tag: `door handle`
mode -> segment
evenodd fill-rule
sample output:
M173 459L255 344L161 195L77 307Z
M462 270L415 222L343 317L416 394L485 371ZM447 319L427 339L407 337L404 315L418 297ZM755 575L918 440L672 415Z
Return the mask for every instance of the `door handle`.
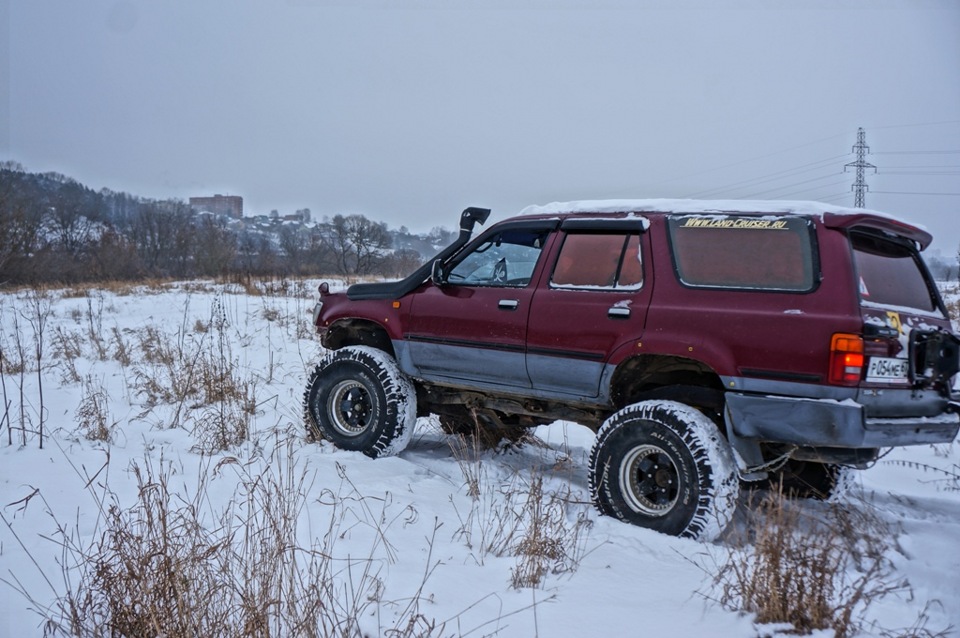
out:
M627 307L614 306L608 309L608 317L614 319L626 319L630 317L631 313L630 309Z
M502 310L508 310L513 311L517 309L519 304L519 300L505 299L501 299L498 304L498 308Z

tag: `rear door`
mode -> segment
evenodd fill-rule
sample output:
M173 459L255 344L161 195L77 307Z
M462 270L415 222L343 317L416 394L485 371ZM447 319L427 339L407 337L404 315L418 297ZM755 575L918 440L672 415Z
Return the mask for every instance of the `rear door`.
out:
M434 380L468 381L529 389L530 382L525 363L525 341L534 288L534 280L545 241L556 222L532 224L528 222L495 228L478 238L446 267L445 283L440 287L430 284L413 296L405 338L412 363L422 377Z
M645 220L633 218L606 220L567 220L562 227L564 231L557 258L535 297L530 315L527 343L527 367L534 388L586 398L598 397L602 374L613 350L626 341L638 339L643 332L651 288L645 281L644 239Z
M944 342L949 325L940 297L920 257L912 243L876 233L853 230L850 235L857 275L866 340L864 381L867 386L885 386L891 389L927 387L947 379L936 379L941 353L948 344ZM908 400L904 392L904 404L919 403L915 391ZM893 403L899 395L888 390L889 403Z

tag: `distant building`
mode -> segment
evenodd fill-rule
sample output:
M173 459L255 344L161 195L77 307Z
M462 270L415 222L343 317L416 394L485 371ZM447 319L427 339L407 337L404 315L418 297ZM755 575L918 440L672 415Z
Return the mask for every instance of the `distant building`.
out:
M224 195L217 194L211 197L193 197L189 198L189 203L192 209L196 212L204 212L204 211L239 219L243 217L243 198L240 196Z

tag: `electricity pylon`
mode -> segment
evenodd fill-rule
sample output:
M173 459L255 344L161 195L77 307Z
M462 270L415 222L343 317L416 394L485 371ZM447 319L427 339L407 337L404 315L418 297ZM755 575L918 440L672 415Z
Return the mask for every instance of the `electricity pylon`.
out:
M855 199L854 206L857 208L865 208L865 192L869 190L864 178L865 169L872 169L876 174L877 167L865 161L865 155L869 153L869 148L865 142L865 133L864 128L860 127L857 134L857 142L852 148L852 152L856 153L856 161L848 163L844 166L844 172L847 172L847 168L852 167L856 169L856 178L854 183L851 188L855 193Z

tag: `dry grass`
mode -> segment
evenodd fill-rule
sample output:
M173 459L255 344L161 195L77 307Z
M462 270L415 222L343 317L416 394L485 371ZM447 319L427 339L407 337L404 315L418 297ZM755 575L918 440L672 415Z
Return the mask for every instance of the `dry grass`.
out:
M483 564L487 556L513 556L515 560L510 582L515 589L541 587L546 576L575 572L583 558L592 522L589 516L590 508L586 503L574 498L568 485L558 489L545 489L543 476L534 472L526 478L517 472L499 481L490 479L483 458L494 453L483 449L476 440L461 436L449 436L451 449L465 479L464 487L471 498L470 509L462 513L454 506L460 523L453 536L471 549L477 564Z
M474 500L478 499L482 493L481 482L484 476L482 458L482 448L477 438L458 435L448 435L446 439L451 452L459 467L463 476L467 493Z
M182 321L165 324L152 323L133 330L110 326L109 316L118 312L102 289L87 287L55 292L28 290L13 294L13 303L0 306L3 329L0 333L0 369L4 376L3 401L0 426L8 428L8 444L13 444L12 429L19 430L22 445L33 435L42 434L46 416L42 383L49 370L57 370L61 385L81 385L95 363L113 360L121 364L128 397L138 397L144 406L137 419L151 417L164 424L191 429L197 437L197 451L214 452L248 439L258 404L257 394L264 381L271 383L275 370L272 351L266 370L253 370L243 366L233 350L255 336L241 335L231 324L223 302L227 287L219 285L211 313L205 318L192 317L187 299ZM263 286L274 296L265 312L279 325L298 336L314 334L304 311L306 299L279 296L307 293L306 283L287 280L266 281ZM70 321L52 325L53 303L67 296L81 298L85 307L71 306ZM207 288L215 285L206 283L139 282L138 286ZM172 407L174 416L170 420L164 415Z
M175 409L171 427L191 425L196 439L195 452L210 453L227 449L249 438L251 420L257 409L257 377L252 371L244 375L243 368L233 354L230 327L221 301L218 297L207 320L194 320L192 332L180 328L174 333L169 333L156 326L147 326L135 334L141 362L133 366L134 392L143 398L147 408L144 416L156 407L173 405ZM185 316L183 325L189 324Z
M907 583L895 579L887 553L895 548L896 531L878 517L867 504L826 503L815 509L802 507L776 491L769 492L749 508L746 531L734 537L725 562L714 569L713 587L719 602L729 609L754 615L757 624L787 624L793 628L792 633L807 634L819 630L831 630L837 638L845 638L860 632L864 612L870 604L891 593L906 589Z
M924 463L902 460L893 460L891 461L883 461L883 463L905 467L917 470L934 477L926 481L935 485L938 490L956 492L960 491L960 464L954 464L950 467L939 467Z
M100 382L88 376L84 382L83 396L75 414L78 432L87 440L112 443L116 423L110 421L109 410L109 398L105 390Z
M82 376L77 367L77 360L83 356L84 335L77 331L66 331L57 326L53 346L54 357L60 362L62 384L82 382Z
M111 331L113 346L113 358L124 367L129 367L132 361L131 356L131 347L118 326L113 326Z
M511 584L516 589L542 586L545 576L552 574L570 573L576 570L584 554L586 537L592 523L588 517L587 510L571 503L570 490L544 492L543 477L535 475L530 481L519 520L520 535L512 550L516 557L516 564L512 571Z
M956 326L960 326L960 284L954 283L941 283L939 285L941 294L944 300L949 316Z
M61 294L62 298L84 298L107 292L120 296L128 296L136 294L148 294L161 292L174 281L170 280L152 278L132 281L121 281L117 280L100 282L78 283L62 290Z
M78 543L77 534L58 524L67 592L45 611L45 634L72 636L165 636L169 638L204 636L270 637L283 636L362 638L373 634L406 638L444 635L444 626L420 612L422 588L437 564L428 553L422 584L413 595L392 601L379 572L390 524L410 517L409 513L391 514L384 505L378 510L346 480L338 493L325 489L323 501L331 513L324 537L305 547L297 537L297 525L305 510L312 485L310 475L295 466L289 444L277 446L263 473L231 457L222 458L215 467L204 466L195 492L177 486L178 469L166 459L137 461L129 470L138 487L136 502L126 507L118 503L116 495L107 490L97 496L104 518L89 544ZM344 556L336 547L348 528L354 536L362 526L370 530L371 545L368 557ZM235 472L240 480L233 496L221 506L211 506L211 482L224 472Z
M946 303L947 310L950 317L955 325L960 323L960 296L951 301Z

